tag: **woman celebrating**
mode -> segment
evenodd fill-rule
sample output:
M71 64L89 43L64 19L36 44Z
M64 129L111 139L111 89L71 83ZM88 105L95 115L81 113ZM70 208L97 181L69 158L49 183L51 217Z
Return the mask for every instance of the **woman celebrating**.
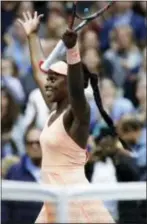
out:
M37 32L42 15L37 16L37 12L35 12L33 18L29 12L28 12L23 14L24 20L18 20L23 27L28 38L32 64L33 67L34 77L39 86L45 100L48 106L52 103L57 103L56 111L51 113L41 134L40 140L42 151L42 178L44 183L51 185L60 185L89 184L84 173L84 168L87 158L86 147L89 133L90 109L84 94L84 80L80 55L77 40L77 34L69 29L64 33L63 38L64 43L67 48L66 56L68 65L64 61L59 61L52 65L46 75L40 71L39 62L44 59L39 40L37 36ZM79 202L70 204L69 215L69 222L82 223L113 223L113 220L100 201L89 201L86 203ZM49 202L45 202L43 207L35 223L54 223L55 221L53 205Z

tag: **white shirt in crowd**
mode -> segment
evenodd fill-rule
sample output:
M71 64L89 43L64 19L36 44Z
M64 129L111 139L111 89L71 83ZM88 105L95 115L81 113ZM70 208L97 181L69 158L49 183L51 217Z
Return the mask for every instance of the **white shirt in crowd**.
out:
M104 162L100 161L95 163L94 167L94 171L92 177L92 183L107 183L109 187L109 184L115 184L117 181L115 168L111 159L107 157L106 162ZM118 220L118 205L117 201L104 201L104 203L106 207L109 211L113 217L115 219L113 220Z
M35 118L35 124L37 127L42 129L43 128L48 117L50 111L49 111L48 107L47 107L45 102L39 89L40 88L37 88L30 93L27 105L24 116L24 125L26 129L31 123Z

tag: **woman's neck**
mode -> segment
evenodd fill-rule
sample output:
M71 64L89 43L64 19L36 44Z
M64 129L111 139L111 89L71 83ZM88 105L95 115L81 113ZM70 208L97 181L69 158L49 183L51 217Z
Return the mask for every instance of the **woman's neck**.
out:
M67 98L57 103L56 109L56 113L59 114L61 114L67 107L69 103Z

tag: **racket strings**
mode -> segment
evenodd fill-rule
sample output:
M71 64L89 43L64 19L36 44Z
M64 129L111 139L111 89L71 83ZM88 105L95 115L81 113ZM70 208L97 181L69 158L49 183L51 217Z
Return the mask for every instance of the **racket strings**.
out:
M94 9L92 4L91 8L84 8L87 10L88 16L81 16L78 10L78 1L74 1L73 3L71 21L70 26L74 27L73 26L73 22L74 24L75 17L81 20L85 21L85 23L83 23L83 26L87 24L89 22L99 17L103 17L104 21L106 21L105 15L104 15L108 10L115 2L114 1L110 1L102 8L100 9L99 7L94 13ZM81 3L80 1L79 3ZM82 29L82 26L81 27Z

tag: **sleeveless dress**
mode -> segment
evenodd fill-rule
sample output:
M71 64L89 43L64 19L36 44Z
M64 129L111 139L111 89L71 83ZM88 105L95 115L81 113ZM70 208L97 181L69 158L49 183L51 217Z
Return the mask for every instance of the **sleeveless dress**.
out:
M63 186L81 184L86 185L90 184L86 178L84 170L84 166L87 160L87 156L86 151L78 146L67 133L64 127L63 121L63 117L64 113L63 113L48 127L48 120L40 136L40 142L42 150L42 171L41 169L43 183L50 185L57 186ZM86 200L88 201L73 202L69 203L69 223L114 223L112 218L106 209L101 201L94 201ZM41 211L35 223L56 223L56 214L54 205L50 202L45 202ZM52 116L50 114L49 118Z

